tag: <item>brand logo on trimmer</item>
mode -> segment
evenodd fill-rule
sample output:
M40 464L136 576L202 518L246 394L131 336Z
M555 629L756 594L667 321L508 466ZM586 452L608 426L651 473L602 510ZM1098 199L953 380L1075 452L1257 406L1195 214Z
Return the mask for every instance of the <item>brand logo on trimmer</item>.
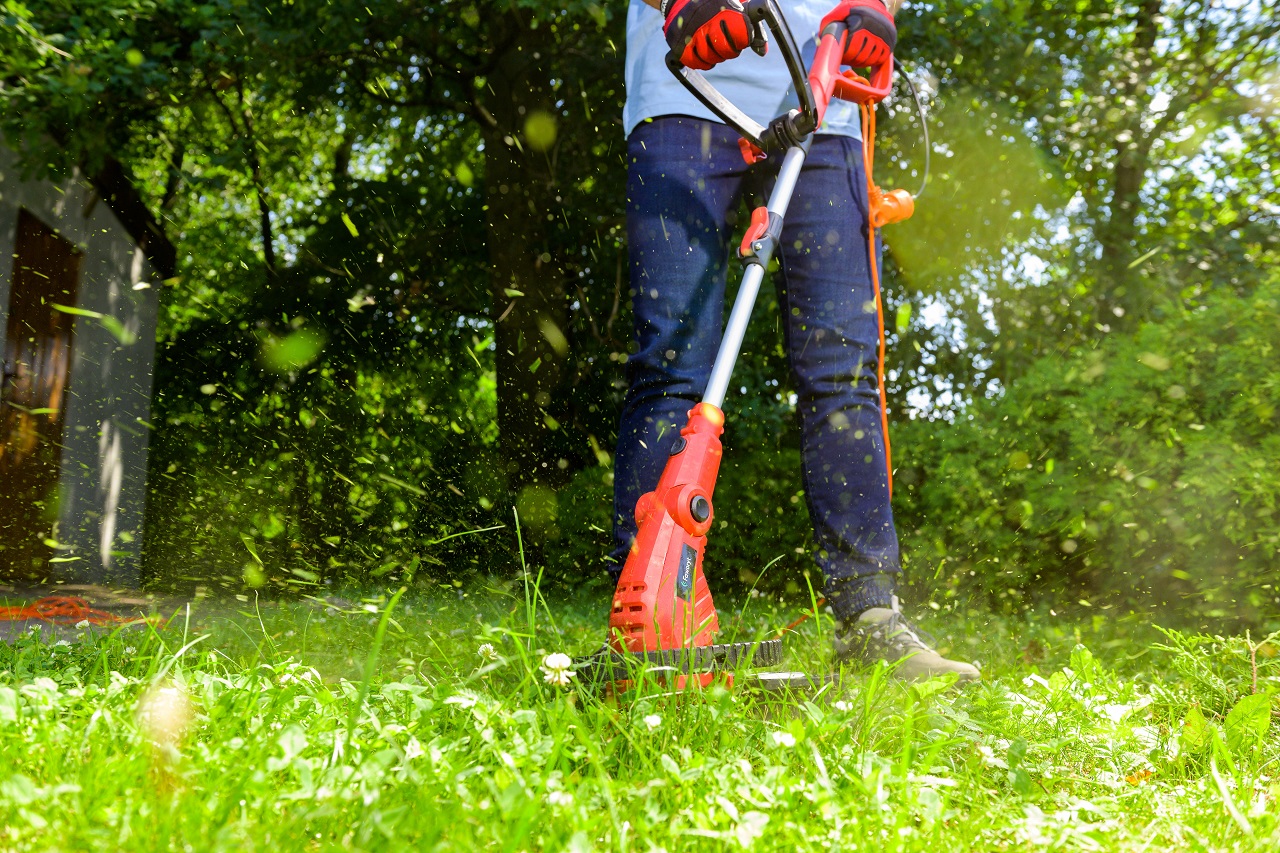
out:
M687 544L683 544L682 549L676 585L678 595L683 599L691 600L693 596L694 576L697 554L695 549Z

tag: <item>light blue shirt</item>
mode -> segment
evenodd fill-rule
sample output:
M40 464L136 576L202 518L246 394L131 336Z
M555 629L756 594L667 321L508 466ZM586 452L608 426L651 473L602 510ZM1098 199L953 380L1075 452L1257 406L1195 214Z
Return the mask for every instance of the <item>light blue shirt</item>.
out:
M627 20L625 77L626 93L623 121L627 136L641 121L663 115L683 115L721 121L680 84L664 63L669 47L662 32L663 18L659 12L639 0L630 0ZM720 92L747 115L763 125L799 104L780 50L770 32L770 45L766 57L760 57L748 48L740 56L703 73ZM834 0L780 0L782 10L808 68L816 52L816 41L821 20L835 5ZM856 103L832 100L820 132L860 138L860 120Z

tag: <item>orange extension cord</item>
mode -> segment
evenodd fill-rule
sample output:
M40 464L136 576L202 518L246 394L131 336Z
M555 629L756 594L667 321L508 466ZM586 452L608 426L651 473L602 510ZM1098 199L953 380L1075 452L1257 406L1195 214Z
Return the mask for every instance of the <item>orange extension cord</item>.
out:
M95 625L123 624L139 620L125 618L109 612L92 608L87 600L72 596L46 596L28 605L16 606L0 606L0 621L39 620L52 623L66 623L75 624L85 621Z
M869 261L878 321L879 353L877 374L879 396L881 407L881 424L884 441L889 494L892 499L893 485L893 473L888 423L885 375L886 347L885 324L876 248L876 231L873 212L881 192L873 180L874 141L876 120L875 105L860 103L865 170L868 194L868 209Z

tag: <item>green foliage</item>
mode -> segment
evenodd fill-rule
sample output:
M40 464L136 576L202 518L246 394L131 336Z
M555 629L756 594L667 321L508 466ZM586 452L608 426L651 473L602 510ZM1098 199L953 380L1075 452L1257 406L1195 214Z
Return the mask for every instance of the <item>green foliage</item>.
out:
M261 580L308 586L322 578L396 575L411 578L424 567L445 577L461 571L469 544L460 540L441 548L431 543L448 535L493 524L501 485L486 478L483 464L462 465L454 455L470 438L472 463L489 453L483 440L492 418L492 387L452 381L451 369L473 377L478 369L465 339L449 355L419 353L395 366L425 379L411 385L371 371L357 371L331 362L267 379L252 357L257 348L251 335L230 349L220 341L208 351L210 362L243 362L221 374L214 368L202 400L161 400L167 430L153 452L168 465L154 473L150 503L158 508L147 540L148 554L169 580L240 585L242 572L258 563L240 542L247 536L274 571ZM242 390L262 381L267 387L247 400Z
M990 385L1012 382L1041 357L1153 320L1164 303L1224 288L1242 292L1257 285L1279 246L1274 177L1263 165L1276 159L1280 24L1264 3L1165 2L1161 0L1054 2L951 1L907 6L899 15L902 56L935 94L929 113L936 147L931 184L914 219L884 234L902 269L888 288L947 307L946 334L930 348L936 329L916 328L911 336L925 349L924 370L907 372L898 382L939 401L945 413L952 386L968 399L984 396ZM912 110L894 105L884 149L914 172L922 166ZM887 168L880 173L911 189L915 182ZM916 360L909 350L897 358L909 366Z
M1246 297L1219 293L1196 308L1170 308L1163 322L1146 324L1132 336L1114 336L1062 358L1044 358L996 399L980 402L952 422L911 422L898 431L902 524L919 562L937 564L942 575L958 583L974 573L976 585L992 595L1017 597L1022 589L1073 587L1099 593L1121 593L1133 601L1175 602L1188 598L1209 603L1200 613L1218 618L1255 619L1272 609L1279 594L1274 566L1280 549L1276 504L1280 483L1274 462L1280 452L1276 429L1280 401L1280 282L1275 278Z
M598 168L618 161L619 140L601 130L620 83L618 37L620 17L591 2L552 11L534 3L424 3L411 9L380 3L190 4L140 0L124 4L8 3L0 70L0 127L34 172L64 172L77 166L91 177L110 157L121 160L178 250L179 274L163 289L145 560L152 580L303 586L338 577L413 576L425 565L442 578L476 570L478 550L453 534L504 523L514 502L496 420L511 377L498 367L514 344L495 332L497 320L536 291L523 283L496 302L488 278L500 251L532 249L541 280L574 315L545 327L570 363L547 418L549 469L562 479L609 444L625 322L619 254L621 170ZM504 115L523 115L537 75L546 72L555 104L519 120L523 137L543 165L539 174L489 183L494 147L524 144L492 132ZM496 248L487 221L527 215L501 208L511 189L542 186L550 214L546 244ZM517 56L526 48L547 61L518 80L498 80L502 52ZM514 539L483 563L485 571L513 566Z
M4 0L0 7L0 128L32 172L94 174L117 160L177 251L179 273L163 288L145 557L151 578L277 589L369 576L441 580L514 572L519 564L510 508L523 510L531 560L565 583L594 577L609 540L608 466L630 334L623 238L622 9L614 4L428 0L424 3ZM923 88L935 145L932 180L913 220L886 231L886 298L892 347L888 393L897 431L900 525L914 577L957 593L963 581L1012 600L1051 588L1127 589L1155 599L1209 598L1207 612L1254 616L1275 597L1274 379L1265 275L1280 247L1275 209L1280 25L1264 3L941 0L900 11L903 54ZM735 377L725 463L708 563L717 582L802 587L808 537L785 362L771 297L763 300ZM923 164L916 115L899 96L882 106L879 181L914 189Z

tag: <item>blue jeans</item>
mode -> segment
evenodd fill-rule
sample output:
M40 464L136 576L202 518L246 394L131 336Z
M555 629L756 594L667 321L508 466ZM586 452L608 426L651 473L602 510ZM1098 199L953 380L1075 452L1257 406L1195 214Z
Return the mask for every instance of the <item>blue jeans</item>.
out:
M840 618L851 618L870 606L889 606L900 564L898 542L890 505L877 383L878 328L868 259L866 182L859 139L822 134L815 139L784 222L780 250L782 274L778 289L801 432L804 491L814 530L817 562L825 578L827 595ZM726 282L733 242L742 202L761 203L772 186L776 159L748 167L742 158L735 133L723 124L669 115L638 125L627 140L629 167L627 213L632 299L638 350L627 362L629 386L621 419L615 465L613 573L619 573L636 532L633 512L638 497L654 488L689 409L703 393L722 334Z

